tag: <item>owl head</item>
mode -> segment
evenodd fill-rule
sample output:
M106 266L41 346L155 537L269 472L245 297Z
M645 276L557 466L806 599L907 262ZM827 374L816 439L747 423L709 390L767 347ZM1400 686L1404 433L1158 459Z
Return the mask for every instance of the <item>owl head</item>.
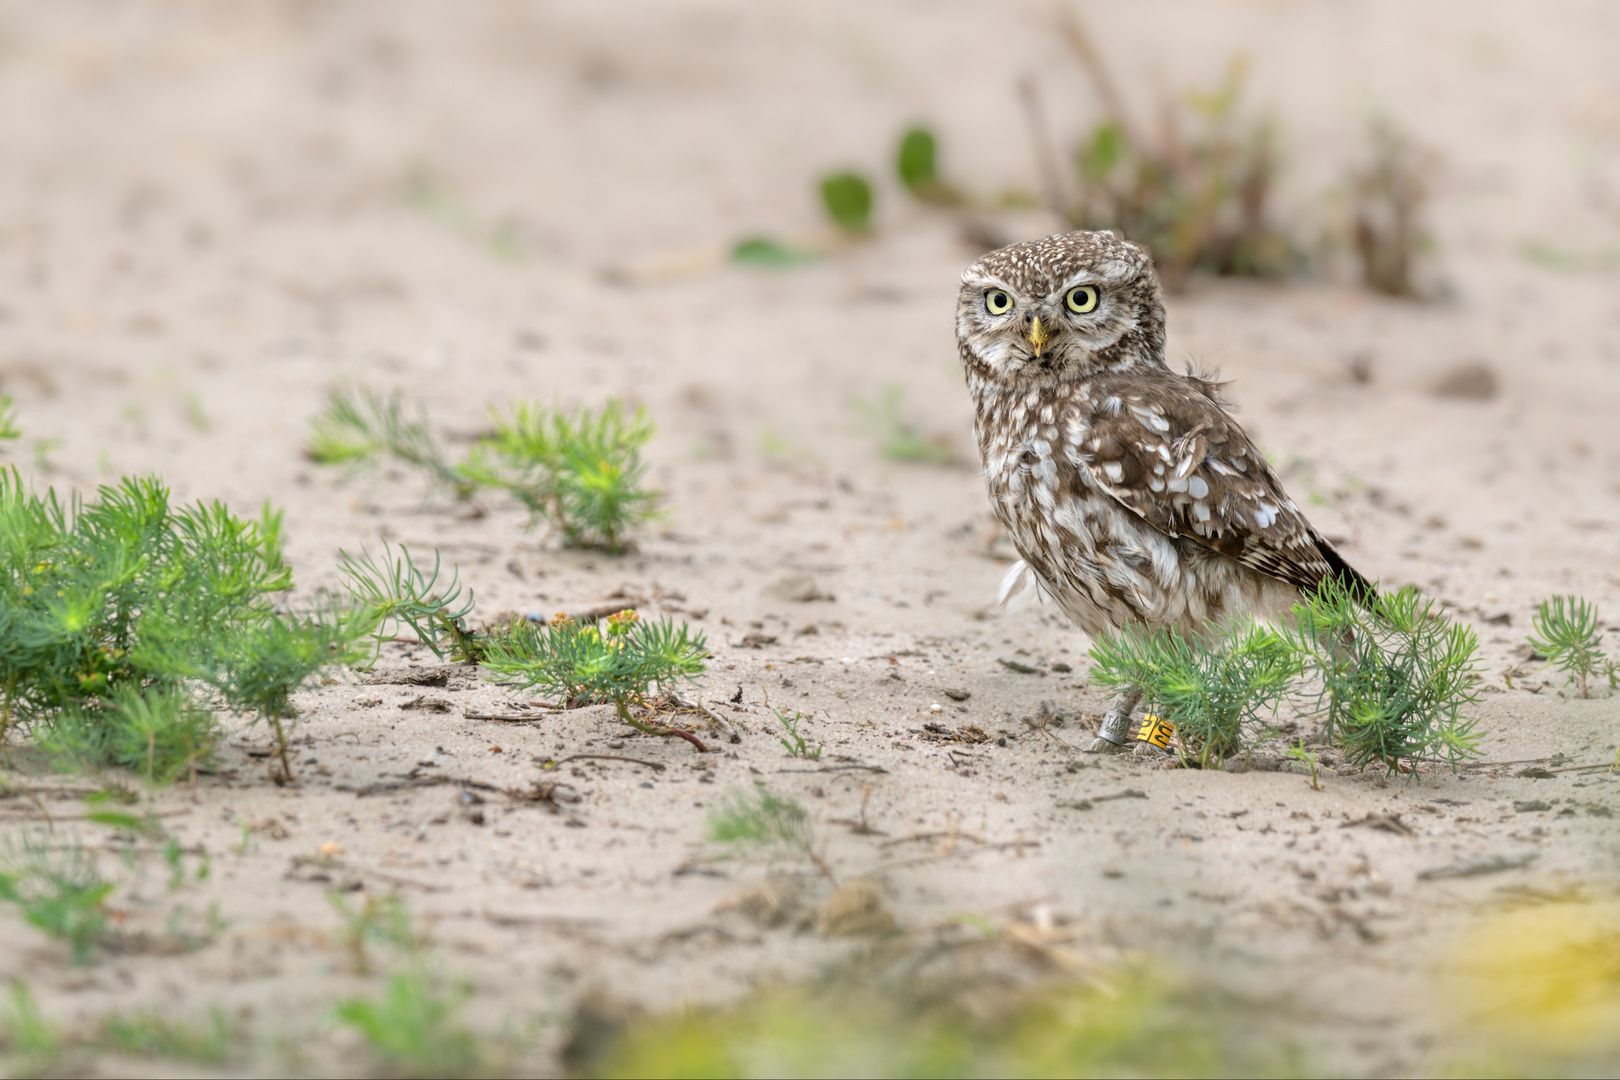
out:
M1048 384L1101 372L1164 365L1164 317L1159 282L1148 251L1107 232L1073 232L1016 244L989 253L963 272L956 326L962 358L969 375L1000 384Z

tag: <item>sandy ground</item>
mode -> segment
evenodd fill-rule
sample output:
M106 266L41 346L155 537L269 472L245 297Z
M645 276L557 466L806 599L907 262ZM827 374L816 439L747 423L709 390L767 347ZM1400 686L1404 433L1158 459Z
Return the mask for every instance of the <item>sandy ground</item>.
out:
M14 395L28 439L12 456L36 484L88 489L124 473L160 473L182 497L282 505L301 597L334 582L337 551L390 539L455 560L482 613L574 611L617 596L701 626L715 653L699 694L741 733L710 756L677 741L628 736L600 707L505 724L465 714L516 714L518 696L458 668L438 687L402 682L436 664L428 652L392 645L370 677L348 672L300 696L298 785L269 782L262 728L235 729L222 774L155 800L174 836L211 857L212 877L170 895L154 868L124 908L130 928L162 928L176 904L226 920L213 943L176 955L109 955L82 969L6 911L0 975L27 979L47 1015L66 1024L151 1003L182 1016L222 1003L280 1067L363 1068L356 1046L326 1019L334 999L379 985L347 970L328 890L397 891L432 937L442 967L472 986L475 1024L533 1034L523 1068L549 1071L568 1010L589 989L650 1005L725 999L766 978L807 974L858 945L808 932L758 926L737 907L768 868L708 861L702 820L726 791L761 780L809 807L838 874L872 874L902 927L925 928L962 911L1004 921L1039 909L1124 947L1148 949L1302 1009L1322 1068L1361 1075L1419 1072L1446 1036L1432 977L1470 913L1492 900L1614 889L1620 777L1573 771L1530 780L1517 764L1419 776L1333 775L1315 792L1297 772L1187 772L1079 753L1081 718L1106 704L1087 684L1087 641L1053 615L993 606L1005 563L975 470L885 462L850 402L902 385L906 419L971 456L970 421L951 336L956 274L976 255L953 218L910 205L885 181L874 240L787 274L716 268L711 256L742 234L815 230L814 176L845 163L883 171L899 128L919 117L938 125L951 174L976 191L1035 186L1015 83L1036 73L1061 139L1077 138L1098 113L1043 4L7 4L0 20L0 392ZM1449 301L1422 305L1376 299L1345 285L1200 283L1169 302L1170 355L1220 367L1249 427L1317 523L1368 576L1422 586L1479 629L1488 687L1478 711L1487 761L1612 759L1618 699L1576 700L1537 672L1504 685L1535 603L1552 592L1579 592L1603 605L1620 651L1620 320L1613 269L1620 236L1620 12L1610 6L1258 2L1097 8L1091 22L1141 109L1163 88L1212 84L1233 54L1249 56L1253 95L1285 124L1284 215L1321 223L1368 114L1392 115L1441 156L1432 220ZM554 549L506 504L470 519L397 473L349 482L300 456L309 419L339 383L401 389L425 403L451 443L483 428L486 405L522 398L591 404L613 394L647 405L660 426L650 453L669 516L626 558ZM490 797L475 825L449 785L366 791L410 775L523 787L548 775L579 796L555 809ZM1432 382L1471 360L1494 367L1501 389L1491 400L1437 399ZM820 761L786 758L766 705L802 711ZM766 589L785 570L811 574L824 599L782 601ZM1419 879L1419 873L1498 856L1517 867L1474 877ZM927 725L979 725L991 742L943 743ZM582 759L542 775L540 760L607 752L658 764ZM994 222L1014 238L1049 230L1033 214ZM1523 257L1526 240L1566 253L1565 270ZM12 799L0 815L22 827L38 812ZM1401 833L1352 824L1398 814ZM401 709L424 694L448 712Z

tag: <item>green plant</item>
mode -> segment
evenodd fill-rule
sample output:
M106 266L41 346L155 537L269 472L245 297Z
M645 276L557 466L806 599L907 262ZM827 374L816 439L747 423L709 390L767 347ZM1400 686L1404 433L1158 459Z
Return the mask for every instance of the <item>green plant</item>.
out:
M731 250L730 257L734 263L780 269L796 267L815 261L819 256L817 252L784 244L769 237L753 236L738 241Z
M116 887L99 876L92 856L79 843L63 847L52 847L48 836L35 837L23 836L20 847L11 845L0 860L0 899L18 904L27 922L70 945L72 964L83 964L107 927L105 903Z
M344 924L337 937L349 954L356 974L367 974L371 969L367 952L368 942L378 942L389 945L408 954L415 952L419 944L406 907L397 896L367 895L358 909L351 909L343 893L328 892L328 899Z
M857 398L852 401L852 407L867 423L879 440L880 453L889 460L912 463L951 464L956 457L948 442L938 438L924 438L902 417L901 408L904 391L899 385L884 386L870 402Z
M1203 767L1223 761L1253 739L1265 727L1262 712L1275 710L1303 669L1303 661L1285 636L1276 631L1254 623L1232 630L1208 648L1184 637L1175 630L1149 631L1131 626L1100 637L1089 653L1095 662L1091 680L1102 687L1136 687L1142 691L1145 703L1175 725L1175 743L1183 758L1195 760Z
M1414 146L1406 136L1386 121L1374 121L1369 128L1370 153L1367 161L1350 173L1351 219L1351 241L1360 266L1363 284L1369 290L1391 296L1412 297L1419 293L1415 273L1418 255L1431 242L1420 221L1427 196L1428 178L1434 167L1433 155Z
M62 1038L42 1016L29 986L20 979L12 979L8 1003L0 1017L0 1029L3 1033L6 1049L20 1059L21 1068L14 1068L10 1075L17 1076L39 1075L47 1072L62 1054Z
M209 1064L222 1064L230 1060L232 1044L231 1025L224 1011L216 1005L210 1011L206 1023L201 1025L166 1017L153 1012L141 1012L128 1016L111 1015L101 1022L97 1043L107 1049L130 1055Z
M403 394L397 391L385 397L366 387L334 389L325 408L312 422L310 440L305 453L316 463L359 468L390 458L418 468L436 482L462 497L471 493L466 479L454 468L431 433L421 408L407 409Z
M599 410L545 410L528 403L517 403L504 415L492 410L495 434L476 443L457 473L473 483L507 491L572 546L601 548L616 553L624 550L632 530L655 515L656 493L641 487L646 473L640 450L652 438L654 427L644 408L628 414L621 402L611 399Z
M1559 595L1543 601L1532 619L1533 634L1526 639L1535 653L1547 659L1556 668L1578 682L1582 698L1589 697L1589 680L1596 675L1606 677L1612 689L1620 687L1620 671L1615 661L1606 656L1601 646L1600 620L1596 606L1579 597Z
M360 468L392 458L417 468L435 485L465 501L482 489L501 490L525 505L535 520L544 521L568 546L601 548L614 553L626 551L635 528L656 516L657 493L643 487L646 469L640 453L655 431L644 409L628 414L620 401L610 400L599 410L548 410L529 403L517 403L505 414L492 410L494 434L475 442L463 460L454 463L434 439L421 410L409 410L399 393L384 399L368 389L334 391L325 410L314 419L307 453L316 462Z
M613 702L622 721L647 734L684 738L705 753L708 749L692 731L633 715L630 708L645 705L652 686L669 693L681 680L692 680L705 671L708 652L703 634L667 619L654 623L641 620L633 609L607 617L605 625L580 623L561 615L547 625L519 624L503 635L487 640L483 664L497 682L540 690L569 703Z
M834 223L847 234L856 235L864 234L869 230L873 203L873 195L870 183L861 175L851 170L826 175L820 182L820 191L823 207Z
M1412 587L1368 597L1330 579L1310 598L1293 609L1294 627L1287 632L1296 649L1309 658L1322 683L1319 704L1326 704L1325 739L1341 748L1355 766L1380 761L1393 770L1409 759L1437 759L1454 763L1479 752L1475 721L1462 716L1463 708L1478 702L1478 641L1472 628L1446 619L1437 604Z
M1323 790L1319 777L1319 762L1317 753L1306 750L1303 745L1292 745L1286 752L1287 757L1299 761L1309 769L1309 782L1313 789L1319 791Z
M788 850L810 860L827 879L836 883L832 872L817 849L813 828L808 815L800 804L788 797L776 796L756 779L753 793L735 790L709 811L706 822L706 833L709 841L735 852L745 850Z
M796 712L791 719L779 710L772 709L773 715L787 732L787 737L779 739L791 757L819 759L824 748L819 744L814 750L810 750L805 739L798 731L798 725L803 719L802 713Z
M1221 84L1212 92L1187 92L1178 104L1164 103L1159 121L1150 131L1133 123L1101 57L1073 10L1065 9L1065 30L1069 43L1096 87L1106 114L1073 153L1073 170L1081 190L1078 201L1064 201L1055 173L1047 185L1073 228L1115 230L1148 248L1167 287L1176 288L1191 272L1270 277L1285 273L1299 260L1295 243L1268 220L1268 205L1278 167L1274 126L1269 119L1244 117L1239 108L1245 75L1244 63L1234 60Z
M923 202L941 206L956 206L964 201L960 193L942 180L938 164L937 138L930 128L915 125L903 133L897 148L896 171L901 183L912 196Z
M318 670L352 655L346 629L334 612L296 615L278 609L274 597L293 585L280 550L280 516L266 511L258 522L241 518L219 503L176 508L158 479L131 479L100 488L93 504L30 493L13 470L0 472L0 738L20 722L44 742L66 750L83 766L129 766L162 783L205 762L218 734L202 694L211 690L227 707L266 720L274 730L286 775L285 722L295 716L289 696Z
M448 990L420 963L389 976L380 999L353 998L339 1003L334 1011L338 1022L357 1031L395 1072L414 1077L460 1076L476 1073L485 1063L476 1035L460 1023L457 1016L468 995L464 988Z
M448 582L440 584L442 564L437 550L431 574L418 570L407 549L401 546L396 554L385 540L380 560L363 549L357 558L341 551L339 566L351 604L351 618L355 633L372 638L375 645L374 660L384 642L396 635L402 627L407 627L441 660L448 654L458 660L475 663L482 654L482 637L467 627L465 620L475 606L470 590L463 601L457 573L452 569Z
M17 416L13 406L13 399L8 396L0 396L0 449L7 443L15 441L22 437L22 431L16 426Z

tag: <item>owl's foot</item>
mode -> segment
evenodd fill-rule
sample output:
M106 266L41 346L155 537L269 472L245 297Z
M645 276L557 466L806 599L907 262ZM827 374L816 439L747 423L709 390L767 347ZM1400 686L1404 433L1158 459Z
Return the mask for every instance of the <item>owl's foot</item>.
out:
M1137 741L1130 752L1133 758L1146 759L1162 759L1167 756L1168 751L1152 743L1145 741Z
M1114 742L1106 738L1099 736L1085 750L1089 753L1106 753L1113 754L1124 753L1130 750L1127 746Z

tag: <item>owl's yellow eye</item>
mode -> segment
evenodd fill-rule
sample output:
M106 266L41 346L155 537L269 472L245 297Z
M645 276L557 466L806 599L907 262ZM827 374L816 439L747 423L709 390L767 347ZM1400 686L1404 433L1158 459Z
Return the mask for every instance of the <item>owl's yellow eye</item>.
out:
M1089 285L1085 285L1070 289L1066 296L1066 306L1072 312L1079 314L1091 313L1097 307L1099 296L1097 288Z
M997 289L993 289L986 292L985 297L986 310L993 315L1003 314L1010 310L1012 303L1011 298L1007 292Z

